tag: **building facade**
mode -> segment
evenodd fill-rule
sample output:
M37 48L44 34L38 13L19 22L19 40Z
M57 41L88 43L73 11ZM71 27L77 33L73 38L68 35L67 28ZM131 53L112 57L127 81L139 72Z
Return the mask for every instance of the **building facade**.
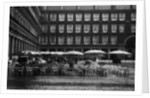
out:
M111 5L113 6L57 6L41 7L41 14L42 14L40 19L42 32L40 33L39 40L40 45L39 49L42 51L62 51L75 50L84 52L84 51L92 49L101 49L107 52L118 49L121 49L126 50L135 54L135 48L136 16L136 6L134 5L125 5L115 6Z
M10 20L9 37L9 56L13 55L25 50L34 50L34 51L39 49L38 36L39 32L41 32L40 27L39 17L38 19L39 15L40 17L40 12L38 7L11 7L10 10Z
M121 5L117 6L113 5L108 6L54 6L20 7L11 7L10 12L10 22L9 45L9 55L11 55L24 50L29 50L38 51L36 50L45 51L64 51L75 50L84 52L84 51L92 49L99 49L103 50L107 52L114 50L121 49L131 52L134 56L135 52L136 20L136 5Z

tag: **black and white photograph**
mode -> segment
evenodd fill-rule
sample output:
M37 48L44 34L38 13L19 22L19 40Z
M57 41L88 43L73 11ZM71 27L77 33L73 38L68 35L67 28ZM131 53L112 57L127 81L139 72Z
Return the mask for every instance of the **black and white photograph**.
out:
M7 89L10 90L67 90L106 91L135 91L135 68L138 66L135 66L136 58L136 17L137 5L82 5L52 6L42 6L11 6L9 16L9 35L8 49L7 82Z

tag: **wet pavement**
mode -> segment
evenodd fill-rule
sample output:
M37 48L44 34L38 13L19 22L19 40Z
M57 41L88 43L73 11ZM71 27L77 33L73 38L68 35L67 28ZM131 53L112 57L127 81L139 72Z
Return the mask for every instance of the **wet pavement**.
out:
M77 76L43 76L25 77L14 77L10 76L12 77L8 77L7 88L10 89L21 89L42 90L110 90L127 91L134 91L134 79L132 79L124 77L118 77L114 76L102 77L92 76L92 77L87 76L83 77Z

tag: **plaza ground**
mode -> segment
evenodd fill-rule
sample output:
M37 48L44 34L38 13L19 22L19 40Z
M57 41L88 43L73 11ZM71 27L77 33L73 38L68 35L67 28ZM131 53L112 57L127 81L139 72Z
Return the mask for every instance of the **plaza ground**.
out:
M114 75L110 75L112 76L102 77L97 77L86 76L82 77L78 76L44 76L26 77L9 77L8 80L8 85L7 83L8 89L25 89L42 90L105 90L109 91L113 90L124 91L134 91L134 79L132 78L122 77L118 77Z

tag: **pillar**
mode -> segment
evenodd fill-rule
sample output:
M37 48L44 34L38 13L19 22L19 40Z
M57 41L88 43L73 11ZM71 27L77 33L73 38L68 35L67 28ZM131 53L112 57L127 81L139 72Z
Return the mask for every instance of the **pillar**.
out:
M11 54L14 54L14 37L12 37L11 40L12 47L11 48Z
M110 59L110 54L108 54L108 59ZM108 52L109 53L111 51L109 47Z

